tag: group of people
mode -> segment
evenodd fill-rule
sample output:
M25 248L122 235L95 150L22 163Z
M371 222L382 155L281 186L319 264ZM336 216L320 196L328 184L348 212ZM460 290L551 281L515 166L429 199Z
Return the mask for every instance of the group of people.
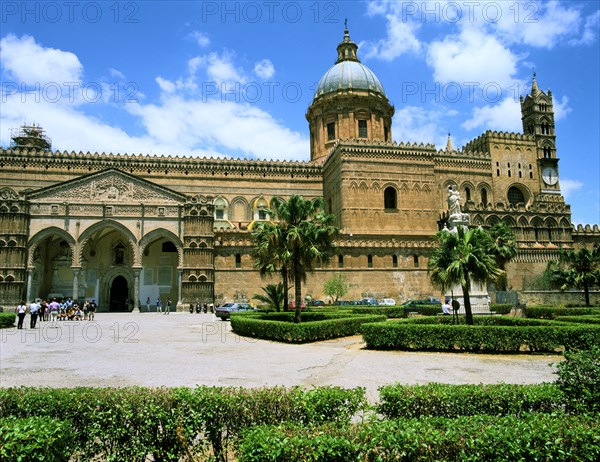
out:
M450 315L454 313L451 312L457 313L459 311L460 307L460 303L455 299L454 298L450 304L450 299L446 298L443 304L442 305L442 314L446 315Z
M170 314L172 301L168 298L167 298L164 309L164 313L163 310L163 304L162 300L159 296L156 301L156 312L158 313L162 313L166 315ZM151 303L150 298L149 296L146 301L146 305L148 313L150 311L150 307Z
M50 301L44 300L40 302L34 301L27 306L24 300L16 307L15 311L18 317L17 329L23 329L24 322L26 314L30 313L30 328L35 328L38 320L55 322L68 320L73 321L87 320L94 321L97 305L94 299L90 301L86 300L82 303L75 301L70 298L57 300L53 297Z

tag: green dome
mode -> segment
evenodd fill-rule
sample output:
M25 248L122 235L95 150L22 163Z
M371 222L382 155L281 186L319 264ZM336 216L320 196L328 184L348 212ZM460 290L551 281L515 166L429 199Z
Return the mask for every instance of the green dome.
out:
M384 89L380 81L368 67L357 61L344 60L335 64L326 72L320 80L315 93L315 98L325 94L341 90L364 90L377 92L386 97Z

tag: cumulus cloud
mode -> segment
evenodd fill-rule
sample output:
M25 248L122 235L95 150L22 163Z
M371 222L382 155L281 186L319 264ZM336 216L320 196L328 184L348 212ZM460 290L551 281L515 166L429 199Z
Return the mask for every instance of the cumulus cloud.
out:
M210 45L210 39L208 35L208 34L198 31L193 31L190 35L192 39L194 39L199 46L203 48L204 48Z
M404 106L396 111L393 120L393 139L405 142L430 143L434 144L438 149L446 147L448 132L447 128L449 119L457 115L456 111L447 109L439 106L434 109L427 109L422 106ZM457 141L453 139L455 147Z
M58 83L61 87L66 83L80 82L83 71L83 67L76 55L72 53L52 48L46 48L37 43L33 37L26 35L19 37L9 34L0 41L0 62L4 72L19 83L30 85L52 83Z
M583 187L583 183L577 180L565 179L561 179L560 182L561 191L566 200L572 198L572 194L579 190Z
M365 58L377 58L387 61L391 61L400 56L406 53L419 53L421 50L421 43L417 37L417 33L421 25L419 22L411 21L404 21L397 15L393 13L386 14L386 37L374 42L366 41L360 43L360 47Z
M446 36L442 41L435 41L430 44L427 54L427 64L433 68L435 80L442 83L456 82L462 84L469 82L473 82L483 86L490 83L496 83L503 88L510 86L514 81L518 57L498 41L495 37L487 35L475 28L465 28L457 35Z
M255 64L254 69L255 74L262 79L269 79L274 75L275 71L273 63L268 59L263 59Z
M483 129L493 127L495 130L513 132L521 132L522 128L521 123L521 113L520 104L511 97L507 97L498 104L492 106L492 104L474 108L472 117L461 124L461 127L468 130L479 128Z

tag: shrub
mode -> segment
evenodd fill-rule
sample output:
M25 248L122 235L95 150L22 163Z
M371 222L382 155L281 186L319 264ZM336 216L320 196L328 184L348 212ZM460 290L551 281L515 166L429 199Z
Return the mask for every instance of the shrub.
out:
M72 451L70 447L70 441L78 437L72 431L70 422L46 417L31 417L25 418L8 417L0 419L0 460L19 462L39 461L50 462L62 462L68 459Z
M500 416L507 415L519 415L531 412L543 412L548 413L563 409L563 394L555 384L527 385L497 384L491 385L452 385L432 383L425 385L410 386L401 384L387 385L379 388L380 402L377 406L377 411L388 419L430 416L436 416L453 418L461 416L483 414Z
M334 314L328 314L320 312L302 314L304 321L296 324L290 321L294 314L286 313L271 313L267 315L256 314L243 316L231 316L232 331L238 335L256 338L292 343L304 343L343 337L357 334L360 330L360 326L364 323L382 321L386 319L384 315L355 315L346 313Z
M240 462L276 461L281 462L309 461L313 462L340 461L467 461L478 462L482 460L539 460L550 461L597 460L600 455L600 422L591 416L567 416L560 414L533 414L518 416L468 416L452 419L437 417L375 421L347 426L331 425L302 427L294 425L249 428L240 444Z
M399 306L361 306L352 308L352 313L357 314L371 315L374 314L380 315L384 315L388 318L402 318L406 316L405 309Z
M560 316L575 316L600 314L600 308L561 308L545 306L537 306L535 307L528 307L523 310L524 315L528 318L555 319Z
M557 384L564 394L566 398L567 405L570 410L577 412L600 412L600 346L596 346L589 350L577 351L564 351L565 361L558 364L557 369L558 377Z
M473 326L459 325L419 324L413 322L391 321L384 323L374 323L362 325L361 331L368 348L375 349L393 349L409 351L455 351L516 353L520 351L539 352L556 352L563 348L585 349L600 344L600 327L595 326L573 325L556 323L538 326L521 326L477 325Z
M511 304L490 304L490 311L495 312L498 314L503 314L501 315L509 314L511 311L513 307Z
M7 328L14 327L15 325L16 313L0 312L0 329L3 328Z

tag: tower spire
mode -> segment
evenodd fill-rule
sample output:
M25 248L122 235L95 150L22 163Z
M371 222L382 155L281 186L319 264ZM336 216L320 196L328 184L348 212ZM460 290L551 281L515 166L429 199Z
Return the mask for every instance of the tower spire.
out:
M452 133L448 132L448 136L446 150L447 152L454 151L454 150L451 138L451 134Z
M532 96L536 96L539 92L539 88L536 79L536 73L534 70L533 77L531 94Z
M357 56L358 45L350 39L347 24L347 19L345 19L344 26L344 34L343 41L339 43L337 47L338 57L336 63L337 64L343 61L351 61L360 62Z

